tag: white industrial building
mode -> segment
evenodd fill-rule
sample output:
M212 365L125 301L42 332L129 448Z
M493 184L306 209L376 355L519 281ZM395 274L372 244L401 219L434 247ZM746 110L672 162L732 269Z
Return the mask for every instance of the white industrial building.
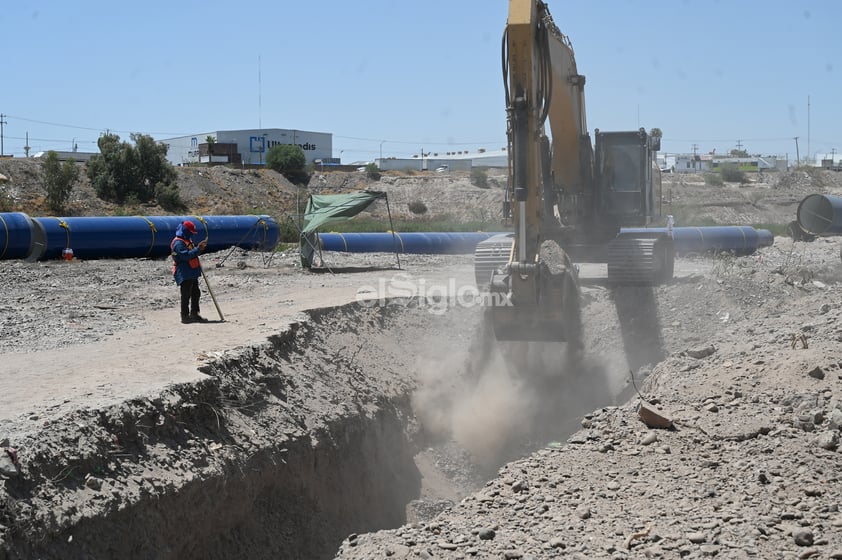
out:
M312 163L316 160L327 162L332 161L332 133L327 133L289 129L270 128L272 129L256 129L213 131L160 140L168 146L167 158L169 162L176 166L205 163L244 165L264 165L266 152L274 146L281 144L292 144L301 147L305 155L307 163ZM207 143L208 136L214 139L212 144Z
M440 169L445 168L452 171L469 171L474 167L500 167L504 168L508 166L508 152L504 150L490 151L485 150L474 152L428 153L425 150L424 157L400 158L391 157L375 159L374 163L382 170L412 170L419 171Z

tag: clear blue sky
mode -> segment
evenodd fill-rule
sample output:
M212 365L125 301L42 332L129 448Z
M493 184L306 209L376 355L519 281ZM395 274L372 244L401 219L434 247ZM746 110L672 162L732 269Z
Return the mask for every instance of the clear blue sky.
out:
M333 133L333 152L347 162L383 156L407 156L424 151L495 149L505 146L505 118L500 45L509 5L503 0L349 1L345 0L240 2L205 1L21 0L5 2L0 15L0 113L5 114L4 153L22 157L27 132L33 150L69 150L75 140L81 151L95 151L98 135L107 129L127 140L133 131L152 135L155 139L217 130L261 128L288 128ZM580 73L585 74L588 129L619 130L659 127L664 133L662 152L725 152L740 145L751 153L795 156L797 135L800 156L842 150L842 2L832 0L785 1L609 0L594 2L550 0L549 7L559 28L572 39Z

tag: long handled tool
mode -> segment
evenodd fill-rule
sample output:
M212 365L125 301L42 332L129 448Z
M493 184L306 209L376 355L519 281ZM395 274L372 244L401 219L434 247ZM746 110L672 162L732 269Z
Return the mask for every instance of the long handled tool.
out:
M213 291L205 273L203 269L200 269L203 278L206 286L214 304L219 315L220 321L224 322L225 320L222 312L220 308L214 295Z
M225 321L223 314L219 306L212 289L210 284L204 271L203 267L200 267L201 274L219 316L221 322ZM205 239L200 245L202 250L207 246L208 238L207 234Z

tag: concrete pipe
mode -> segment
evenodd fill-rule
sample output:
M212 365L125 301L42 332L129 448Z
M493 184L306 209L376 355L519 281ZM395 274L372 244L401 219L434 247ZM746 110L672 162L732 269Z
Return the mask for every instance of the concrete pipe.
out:
M836 235L842 233L842 198L830 195L813 194L806 197L800 202L797 211L797 222L805 232L815 235Z

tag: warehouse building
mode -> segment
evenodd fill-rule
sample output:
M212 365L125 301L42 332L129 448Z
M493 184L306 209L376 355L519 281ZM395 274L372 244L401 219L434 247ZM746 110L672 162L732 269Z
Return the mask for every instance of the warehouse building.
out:
M508 166L508 152L504 149L492 151L480 149L476 152L467 151L438 153L425 151L422 158L417 155L408 158L379 158L374 161L381 170L410 170L419 171L432 170L469 171L474 167L497 167L504 168Z
M274 146L281 144L293 144L301 147L305 155L307 163L312 163L316 160L327 162L332 161L332 133L273 128L271 129L257 129L214 131L161 140L168 147L167 158L170 163L177 166L196 164L209 164L255 166L264 166L266 152ZM209 136L214 142L208 142Z

